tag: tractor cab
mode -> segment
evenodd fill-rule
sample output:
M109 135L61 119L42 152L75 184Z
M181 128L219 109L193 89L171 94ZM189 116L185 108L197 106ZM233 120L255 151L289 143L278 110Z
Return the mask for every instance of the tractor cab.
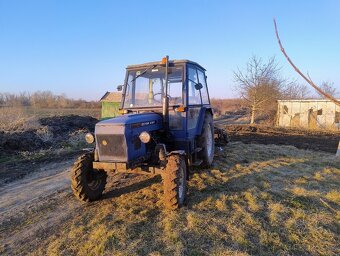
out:
M154 175L160 174L163 178L164 190L164 202L167 207L173 209L180 207L183 203L186 195L186 184L191 166L210 166L214 156L214 132L213 115L208 92L205 69L197 63L187 60L170 60L166 56L162 61L128 66L124 84L116 88L122 91L122 98L120 108L121 116L101 121L96 124L95 133L86 135L87 142L94 145L93 150L80 158L74 165L72 187L75 195L83 201L91 201L99 198L104 189L108 171Z
M161 62L154 62L137 65L131 65L127 67L126 78L123 87L123 93L121 105L121 113L125 114L149 112L158 113L162 116L165 127L168 133L165 137L171 137L171 141L175 142L176 145L174 149L186 150L188 153L193 151L195 146L195 137L200 134L202 128L204 116L206 112L212 115L212 110L210 103L205 72L204 68L195 62L187 60L175 60L169 61L168 68ZM164 97L167 102L165 107L163 101ZM164 93L167 93L167 100ZM168 109L163 113L164 108ZM168 70L166 79L166 69Z

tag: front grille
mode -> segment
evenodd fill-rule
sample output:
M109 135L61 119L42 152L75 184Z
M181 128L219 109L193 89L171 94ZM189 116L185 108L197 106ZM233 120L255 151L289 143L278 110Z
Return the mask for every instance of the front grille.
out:
M122 161L126 160L126 143L125 139L124 134L101 134L96 136L97 142L98 148L99 146L99 157L104 159L102 160Z

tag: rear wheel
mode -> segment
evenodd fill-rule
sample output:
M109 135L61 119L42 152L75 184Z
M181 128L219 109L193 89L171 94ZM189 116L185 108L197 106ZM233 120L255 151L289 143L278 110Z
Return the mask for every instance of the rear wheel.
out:
M164 191L164 204L167 209L174 210L180 207L184 204L186 198L187 188L187 169L185 157L181 155L170 155L167 160L167 164L164 173L162 174Z
M197 143L201 150L198 154L199 159L203 160L202 161L202 166L204 167L208 167L212 164L214 156L214 127L212 115L210 113L206 113L203 125L202 132L198 139Z
M99 198L102 194L105 188L107 176L106 172L102 170L93 170L93 153L87 153L78 158L78 159L74 164L72 171L71 178L71 187L75 196L82 201L88 202L93 201Z

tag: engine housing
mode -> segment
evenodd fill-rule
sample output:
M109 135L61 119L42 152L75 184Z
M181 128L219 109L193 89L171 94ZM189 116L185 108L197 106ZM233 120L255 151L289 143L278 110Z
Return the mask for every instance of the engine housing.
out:
M149 113L133 114L129 114L106 120L97 123L95 128L96 148L98 155L99 161L108 162L131 163L147 155L147 151L146 144L142 143L139 138L140 133L144 131L151 132L159 130L163 128L162 117L158 114L150 112Z

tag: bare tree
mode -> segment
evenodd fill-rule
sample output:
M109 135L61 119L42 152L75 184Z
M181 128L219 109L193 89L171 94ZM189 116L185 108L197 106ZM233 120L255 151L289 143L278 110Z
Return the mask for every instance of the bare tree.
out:
M260 110L264 111L276 106L276 100L282 96L286 81L280 77L280 69L274 57L270 58L267 62L263 62L262 59L255 56L251 56L244 71L238 70L234 72L234 78L237 85L236 89L237 89L240 95L245 101L251 113L251 118L250 122L252 125L255 121L256 113Z
M320 89L326 93L326 94L330 95L335 98L336 96L337 98L337 89L334 87L334 83L332 82L327 81L323 81L321 84ZM321 98L327 98L322 94L318 93Z
M291 82L293 83L288 84L286 89L284 93L284 98L289 99L305 99L311 96L311 93L309 89L306 85L297 83L295 82Z

